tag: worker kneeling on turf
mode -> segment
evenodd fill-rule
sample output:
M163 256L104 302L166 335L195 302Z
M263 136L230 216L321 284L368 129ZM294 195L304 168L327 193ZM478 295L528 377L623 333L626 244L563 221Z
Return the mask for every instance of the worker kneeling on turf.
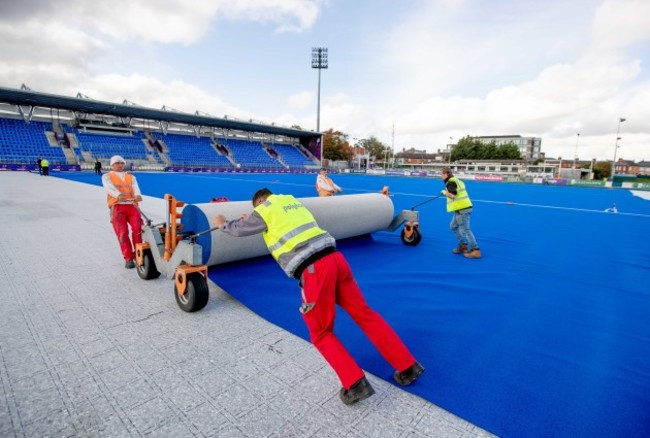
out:
M415 359L399 337L383 318L367 304L344 256L337 251L335 239L326 231L319 227L310 211L292 195L276 195L266 188L255 192L252 200L254 208L253 212L238 219L229 221L222 215L217 215L213 222L214 226L233 236L242 237L261 233L271 254L288 276L298 279L301 287L302 301L300 311L309 330L311 341L335 371L341 383L340 397L344 404L352 404L371 396L375 392L362 370L333 332L336 304L342 307L359 326L377 348L383 357L395 368L394 379L399 385L409 385L421 375L424 369Z

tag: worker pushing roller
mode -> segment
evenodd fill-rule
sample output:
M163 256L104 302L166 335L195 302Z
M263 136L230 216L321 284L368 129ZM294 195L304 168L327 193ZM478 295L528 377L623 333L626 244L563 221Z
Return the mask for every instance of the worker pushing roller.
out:
M223 214L216 215L213 221L214 227L232 236L241 237L262 234L268 250L287 275L298 280L301 288L302 303L299 309L308 328L312 342L335 371L342 385L339 396L343 403L349 405L370 397L375 392L362 370L333 332L336 305L341 306L360 327L387 361L395 368L394 379L399 385L408 385L414 382L424 370L386 321L367 304L343 255L337 251L335 239L326 231L319 227L312 213L299 201L291 195L275 195L267 187L257 191L252 198L253 212L229 222Z

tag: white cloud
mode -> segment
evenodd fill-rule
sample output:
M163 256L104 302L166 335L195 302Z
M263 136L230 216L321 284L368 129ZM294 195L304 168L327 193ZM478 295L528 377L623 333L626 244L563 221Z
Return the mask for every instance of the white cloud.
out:
M306 91L303 91L292 95L287 98L287 108L297 110L301 110L306 108L314 102L314 93Z
M90 74L92 61L109 51L108 45L101 41L62 23L54 22L45 24L30 20L18 26L13 26L0 22L0 80L0 85L17 88L24 83L36 90L54 92L78 83Z
M29 63L33 64L66 63L84 65L84 61L95 56L101 56L107 49L107 45L102 41L74 28L58 22L44 23L33 20L29 20L16 26L0 21L0 51L3 55L0 59L7 63Z
M243 21L268 22L276 24L278 32L300 32L311 27L315 22L318 17L321 7L327 1L323 0L223 0L223 6L222 13L224 17L234 20Z
M623 48L632 44L645 42L650 39L650 2L646 0L605 0L596 10L591 30L594 44L599 47L608 49Z
M166 43L173 43L190 44L199 40L209 29L219 6L219 2L208 0L193 0L190 6L182 0L149 1L141 0L95 0L91 2L79 1L77 13L86 25L119 41L136 39Z
M397 136L407 145L434 150L443 149L451 137L457 138L467 135L492 135L515 134L539 136L543 138L543 149L551 154L567 156L575 146L575 132L583 132L584 147L608 156L607 149L615 135L616 122L621 114L628 114L640 124L650 116L650 110L641 97L647 94L648 86L642 79L646 74L642 60L626 50L632 45L650 40L650 2L626 1L606 2L594 9L593 22L584 21L584 33L576 22L553 23L554 19L568 15L564 2L543 3L544 8L554 13L537 15L533 21L523 19L512 11L511 18L495 27L493 22L505 19L485 16L474 22L477 4L454 3L452 9L443 3L430 3L430 10L419 10L402 23L397 23L387 46L386 69L392 68L399 86L391 96L399 109L397 118L384 115L379 123L386 142L391 122L396 119ZM629 146L625 151L636 158L643 155L641 146ZM620 32L610 45L603 44L608 33ZM611 16L614 24L605 33L607 16ZM562 29L554 35L532 38ZM568 50L557 50L563 46L571 46Z
M153 0L61 0L55 3L35 0L20 1L21 7L16 7L19 2L1 2L0 7L0 20L19 28L23 22L31 20L45 24L59 20L68 27L83 29L87 32L104 34L118 41L140 40L166 44L175 43L189 45L202 39L219 18L237 21L268 23L275 26L278 32L292 31L299 32L312 26L318 17L321 6L327 0L191 0ZM58 40L63 43L68 40Z

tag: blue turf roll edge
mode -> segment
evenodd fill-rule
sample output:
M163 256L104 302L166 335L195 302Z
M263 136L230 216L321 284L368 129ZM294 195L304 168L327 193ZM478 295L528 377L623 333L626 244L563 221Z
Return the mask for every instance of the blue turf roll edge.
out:
M182 211L182 215L181 223L183 226L183 232L188 232L197 233L211 228L211 225L205 213L199 208L194 205L186 205ZM202 263L206 264L210 257L212 250L212 240L209 233L197 237L196 242L202 246Z

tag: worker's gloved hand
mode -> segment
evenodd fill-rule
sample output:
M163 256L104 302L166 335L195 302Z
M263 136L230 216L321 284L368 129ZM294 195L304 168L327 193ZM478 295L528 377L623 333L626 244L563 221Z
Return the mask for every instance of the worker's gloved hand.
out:
M447 191L443 189L442 191L441 189L441 194L442 196L446 196L447 195Z

